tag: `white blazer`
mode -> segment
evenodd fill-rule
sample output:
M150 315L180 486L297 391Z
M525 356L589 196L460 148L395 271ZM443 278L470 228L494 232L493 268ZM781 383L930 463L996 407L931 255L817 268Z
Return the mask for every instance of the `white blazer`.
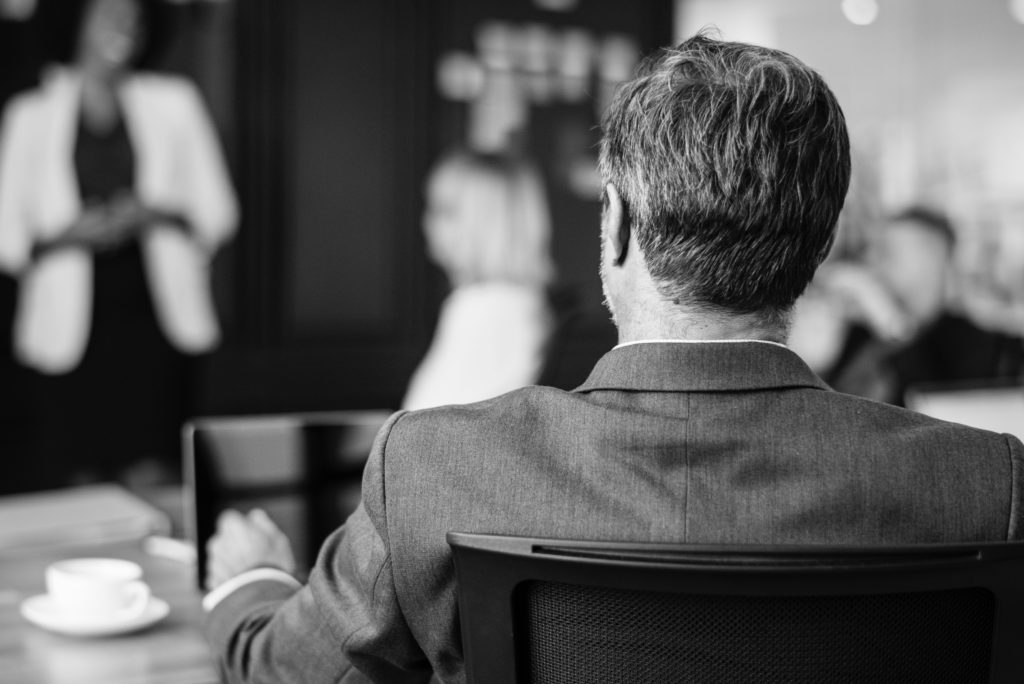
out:
M8 105L0 132L0 268L20 279L14 330L14 351L24 364L50 374L68 372L79 364L89 339L92 307L92 254L88 249L71 247L52 250L33 262L32 244L55 239L74 222L83 207L73 161L82 82L68 69L56 69L46 75L41 87L15 98ZM210 287L209 264L215 249L235 232L238 215L237 203L215 133L196 88L186 80L166 75L142 74L128 77L120 92L120 102L136 159L135 192L147 207L184 216L189 227L157 226L144 235L142 249L146 275L161 329L175 348L190 354L212 349L221 338Z

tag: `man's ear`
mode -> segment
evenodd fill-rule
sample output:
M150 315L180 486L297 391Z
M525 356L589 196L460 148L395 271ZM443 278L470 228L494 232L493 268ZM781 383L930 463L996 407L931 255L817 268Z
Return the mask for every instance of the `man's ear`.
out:
M604 205L602 215L602 239L607 240L616 264L621 266L625 260L627 253L630 235L629 219L619 192L613 184L609 183L604 188Z

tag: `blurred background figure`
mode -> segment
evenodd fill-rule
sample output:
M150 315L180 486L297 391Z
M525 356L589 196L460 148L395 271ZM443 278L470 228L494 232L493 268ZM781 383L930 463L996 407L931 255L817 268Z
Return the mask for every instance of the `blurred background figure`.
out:
M1011 337L1024 337L1024 187L1014 196L1003 201L990 201L973 209L971 216L974 223L970 249L963 250L955 291L959 305L966 315L983 327ZM1017 154L1024 154L1024 145L1017 141L1021 150ZM1024 167L1024 155L1018 162Z
M554 320L548 301L548 287L555 273L549 249L551 227L544 187L536 169L521 159L460 152L445 156L428 175L423 227L430 256L445 272L452 289L444 301L430 349L412 376L402 408L416 409L453 403L467 403L489 398L538 381L542 370Z
M209 287L209 261L217 247L234 233L237 215L236 202L216 136L195 87L184 79L144 71L165 43L165 25L158 2L147 0L39 0L35 20L52 58L64 65L47 70L39 87L12 100L6 109L0 145L0 267L19 278L13 349L19 360L33 370L31 400L38 455L26 471L27 489L114 478L137 484L178 478L179 427L186 413L191 356L215 347L220 335Z
M911 386L1011 378L1020 372L1020 341L1012 337L980 328L953 310L951 300L957 234L945 216L927 208L913 207L889 217L869 238L862 261L835 261L824 267L798 308L791 344L837 390L901 405Z

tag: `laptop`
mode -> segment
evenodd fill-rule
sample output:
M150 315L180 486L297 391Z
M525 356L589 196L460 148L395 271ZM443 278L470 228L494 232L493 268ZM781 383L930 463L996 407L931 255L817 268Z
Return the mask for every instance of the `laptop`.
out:
M257 507L264 509L291 540L300 574L308 572L324 539L350 515L359 504L362 471L377 432L392 412L388 410L369 410L254 416L208 417L191 420L183 428L183 469L185 481L184 532L197 551L197 583L203 588L206 564L205 545L215 530L218 515L230 507L245 512Z
M904 400L908 408L933 417L1001 433L1007 433L1024 440L1024 386L1016 384L976 385L925 385L910 387Z

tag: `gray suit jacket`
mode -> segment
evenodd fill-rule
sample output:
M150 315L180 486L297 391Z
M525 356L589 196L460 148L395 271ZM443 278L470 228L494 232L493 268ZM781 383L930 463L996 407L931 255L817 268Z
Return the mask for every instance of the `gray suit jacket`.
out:
M231 671L267 682L365 681L364 675L382 682L426 681L433 670L441 681L463 681L453 568L444 533L454 530L587 539L681 542L887 544L1019 539L1024 533L1021 504L1024 446L1015 438L930 419L919 414L831 391L795 354L777 344L743 343L658 343L623 346L608 353L575 392L530 386L482 403L395 414L379 434L364 474L362 506L325 544L308 584L296 593L277 582L256 582L234 592L211 612L208 627L214 645Z

